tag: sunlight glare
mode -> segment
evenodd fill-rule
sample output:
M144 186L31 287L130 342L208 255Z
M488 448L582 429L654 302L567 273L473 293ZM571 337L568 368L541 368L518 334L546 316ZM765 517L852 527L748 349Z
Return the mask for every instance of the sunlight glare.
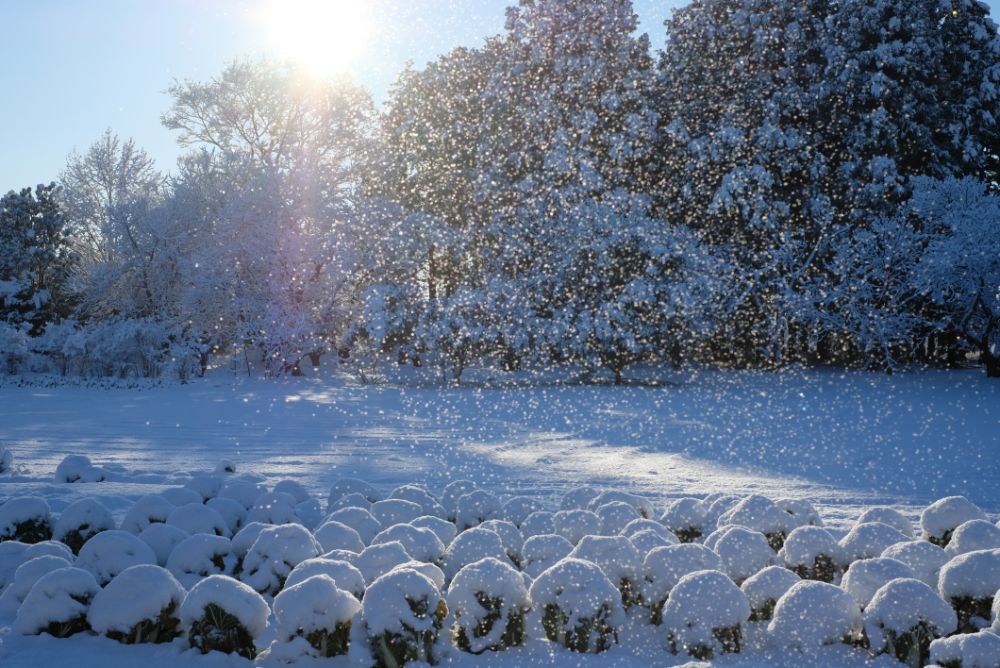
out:
M370 20L365 10L365 3L357 0L270 0L266 6L262 18L272 46L281 56L295 61L319 75L328 75L341 73L348 69L363 50L372 32Z

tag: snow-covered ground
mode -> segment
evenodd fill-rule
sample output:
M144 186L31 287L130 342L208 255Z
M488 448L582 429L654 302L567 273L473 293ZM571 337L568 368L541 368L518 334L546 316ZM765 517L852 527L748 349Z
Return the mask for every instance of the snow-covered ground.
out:
M563 494L578 485L636 492L653 501L658 514L670 498L722 492L808 499L819 509L835 537L842 536L866 506L889 505L915 520L921 508L942 496L966 495L996 521L1000 502L1000 386L977 371L927 371L890 375L810 369L778 373L716 372L671 375L668 383L623 386L567 384L544 378L528 382L492 382L488 375L470 374L470 386L441 389L416 383L363 385L341 376L261 381L220 374L198 383L138 389L92 389L73 387L0 387L0 443L14 452L14 473L0 479L0 502L14 495L43 496L56 514L80 498L96 498L110 508L118 523L135 498L187 482L195 472L211 472L222 459L232 460L239 474L255 474L268 485L287 478L299 482L317 499L324 502L333 482L346 476L367 480L385 492L404 483L419 483L438 493L451 479L469 479L503 499L518 495L532 496L555 511ZM5 666L176 665L177 648L157 646L126 647L105 638L21 637L0 629L0 664ZM533 640L526 647L494 655L447 659L465 665L555 665L632 666L685 661L664 652L661 639L623 643L605 655L581 657ZM54 484L55 467L69 454L85 455L106 472L105 482ZM804 665L801 657L759 655L723 658L725 665ZM863 654L842 646L825 653L822 665L863 665ZM246 665L241 659L214 654L195 659L198 666ZM898 665L882 656L875 665ZM640 626L625 635L651 633Z

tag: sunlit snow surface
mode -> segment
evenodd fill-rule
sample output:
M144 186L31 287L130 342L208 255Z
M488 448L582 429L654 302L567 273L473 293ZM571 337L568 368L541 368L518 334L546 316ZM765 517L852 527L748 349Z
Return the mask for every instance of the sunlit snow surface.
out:
M362 385L346 376L261 381L222 373L190 385L141 389L0 387L0 440L15 452L15 475L0 479L0 499L25 494L44 496L57 513L79 497L98 497L120 518L137 496L187 481L191 473L211 471L222 458L234 461L240 474L257 474L270 485L286 477L300 482L322 501L336 479L348 476L365 479L386 491L405 482L422 483L438 493L450 479L469 478L502 498L528 494L557 510L559 497L576 484L622 489L646 495L661 509L668 498L721 492L811 499L835 531L852 522L866 505L892 505L914 519L921 508L939 497L962 493L996 519L1000 504L1000 386L979 371L925 371L893 375L818 370L775 373L742 372L646 373L667 382L623 386L567 384L560 378L469 375L466 387L440 389L403 376L388 384ZM88 638L69 641L14 637L0 630L0 661L4 666L49 665L107 665L107 659L166 666L177 660L176 649L122 647L111 641ZM605 657L571 656L541 645L490 658L460 658L473 665L637 665L674 660L657 642L646 660L620 647ZM111 471L108 483L52 484L57 465L66 454L82 454ZM235 665L240 662L215 655L198 660L198 666ZM784 665L777 658L761 664L759 658L732 659L739 665Z

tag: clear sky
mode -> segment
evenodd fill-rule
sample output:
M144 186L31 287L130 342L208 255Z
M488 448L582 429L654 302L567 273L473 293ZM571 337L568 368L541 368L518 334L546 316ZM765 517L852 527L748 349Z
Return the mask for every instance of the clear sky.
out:
M154 157L163 171L171 169L179 152L173 134L161 126L158 119L170 104L164 90L173 78L204 80L218 74L230 59L247 55L297 53L319 35L331 35L321 43L341 50L338 66L368 88L378 102L408 59L420 66L456 46L478 46L485 37L502 32L505 7L517 0L141 0L0 0L0 158L0 192L56 179L71 149L85 150L108 126L123 137L132 137ZM657 46L663 42L663 22L682 0L633 0L643 29ZM1000 0L990 0L995 14Z

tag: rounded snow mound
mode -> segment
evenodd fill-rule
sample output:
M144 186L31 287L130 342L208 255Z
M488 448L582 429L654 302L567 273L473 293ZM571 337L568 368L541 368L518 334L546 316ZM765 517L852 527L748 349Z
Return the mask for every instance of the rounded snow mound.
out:
M846 564L856 560L878 557L890 546L911 539L895 528L881 522L868 522L856 525L841 539L840 543Z
M585 536L592 535L601 535L602 519L594 512L582 509L560 510L554 514L552 519L555 534L562 536L575 545Z
M565 537L554 534L542 534L529 537L525 542L522 549L522 563L524 573L533 578L537 576L569 555L575 547Z
M779 566L772 566L762 570L749 578L742 583L741 589L749 601L752 611L757 612L766 612L766 618L770 618L771 613L778 600L793 586L800 581L800 577L791 571Z
M353 594L338 588L335 581L327 575L317 574L286 588L275 597L273 606L278 636L288 640L298 635L306 636L315 631L332 630L339 624L348 624L361 609L361 604Z
M685 543L654 549L647 554L642 564L643 580L643 596L649 602L655 604L665 601L681 578L693 572L708 570L724 570L720 557L714 552L701 544Z
M432 562L439 562L445 553L445 546L434 532L429 529L415 527L409 524L396 524L382 531L372 539L371 545L377 545L395 541L401 543L408 554L417 561Z
M328 520L314 531L314 536L321 546L324 552L336 549L359 553L364 549L365 544L360 535L356 530L340 522L333 520Z
M322 548L313 536L303 526L296 524L286 524L262 529L243 560L243 570L239 578L258 592L269 592L273 594L280 590L293 568L303 561L319 556L322 552Z
M862 626L861 610L852 596L842 589L830 584L811 580L802 580L791 587L778 601L768 631L774 643L779 647L792 648L811 653L821 646L842 642L846 638L856 637L860 633Z
M686 574L672 590L663 611L662 619L669 638L675 649L707 645L715 652L725 651L712 631L719 629L740 628L750 618L751 608L746 595L723 573L712 569Z
M943 666L960 666L964 668L996 668L1000 659L1000 637L987 631L981 631L973 634L961 634L935 640L930 644L930 659L932 663Z
M187 627L204 617L206 608L210 605L214 605L234 616L253 638L259 637L266 629L270 610L263 597L247 585L225 575L212 575L202 580L187 593L180 608L180 618Z
M185 589L170 572L159 566L143 564L127 568L116 576L94 596L87 618L93 630L103 635L110 632L127 633L144 620L156 621L163 611L178 610L186 594Z
M890 581L901 578L913 578L914 574L911 569L901 562L894 559L879 557L880 558L865 559L854 562L846 572L841 583L841 587L853 596L859 605L863 608L867 607L872 598L881 587Z
M389 572L375 580L366 591L362 606L362 615L370 635L377 635L387 632L402 634L404 630L403 625L409 626L411 631L423 632L432 631L436 628L436 614L443 599L439 588L431 579L413 569L403 568Z
M89 571L102 586L129 567L142 564L157 564L156 556L150 547L135 535L121 530L109 530L97 534L88 540L80 550L75 565L79 568Z
M872 522L879 522L893 527L911 539L915 537L913 525L907 517L900 512L894 509L885 507L874 507L865 509L857 519L856 524L862 524Z
M547 606L556 606L567 619L564 625L567 629L575 629L583 619L594 619L606 614L604 618L608 625L614 628L620 627L626 621L619 591L603 571L596 565L590 562L572 558L566 558L540 574L534 581L529 590L529 596L536 610L544 611Z
M890 631L898 636L905 633L923 623L930 627L937 637L946 636L954 632L957 627L957 617L955 611L932 589L922 581L911 578L890 580L877 591L866 608L863 617L864 627L872 649L877 652L883 650L888 640L885 631Z
M75 621L84 622L91 602L100 589L99 585L91 573L80 568L68 567L51 571L37 580L17 612L13 628L18 633L25 635L34 635L44 631L54 624L67 624Z
M963 496L953 496L940 499L923 510L920 519L920 525L924 538L944 547L948 544L952 531L965 522L972 520L987 520L986 515L980 508Z
M959 525L953 532L945 550L950 557L974 551L1000 548L1000 528L986 520L970 520Z
M331 578L339 589L349 592L360 600L364 594L365 586L365 581L361 571L346 561L321 558L314 558L303 561L294 568L286 579L285 588L291 587L311 577L318 575L324 575Z
M992 598L1000 588L1000 549L964 553L950 560L941 570L939 575L938 592L946 600L966 597L975 599Z
M488 557L492 557L504 562L510 562L501 538L496 532L478 527L461 532L449 546L444 554L442 567L446 577L450 580L465 566Z
M898 560L910 567L916 577L936 590L940 569L949 561L949 556L942 548L927 541L908 541L893 545L885 549L881 556Z
M448 590L447 601L450 610L454 613L457 626L463 630L471 652L478 653L490 648L499 646L506 630L506 620L512 616L523 615L530 607L528 592L523 576L510 565L493 558L486 558L463 567L455 576ZM489 622L494 622L486 634L479 635L476 629L485 628Z
M138 499L126 512L120 528L131 533L140 534L150 525L156 523L165 523L170 515L175 509L174 505L161 495L146 495Z

